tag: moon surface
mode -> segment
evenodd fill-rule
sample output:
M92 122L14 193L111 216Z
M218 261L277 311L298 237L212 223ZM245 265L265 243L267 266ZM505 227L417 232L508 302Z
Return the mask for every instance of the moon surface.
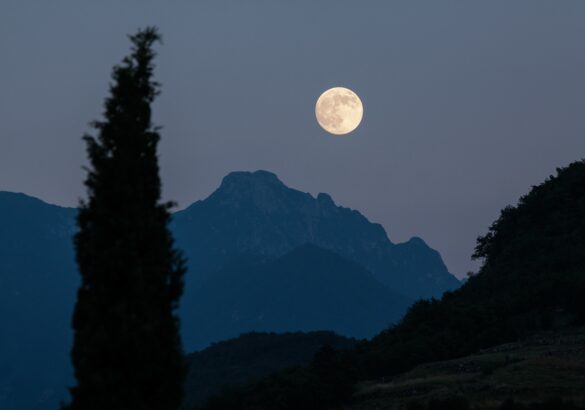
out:
M358 127L363 117L363 106L359 97L352 90L342 87L335 87L327 90L321 94L316 103L315 110L317 121L324 130L335 135L342 135L350 133Z

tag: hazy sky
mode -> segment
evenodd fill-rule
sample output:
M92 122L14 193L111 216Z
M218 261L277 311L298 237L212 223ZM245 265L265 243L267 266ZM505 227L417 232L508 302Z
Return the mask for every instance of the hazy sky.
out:
M107 91L111 67L129 51L126 35L145 25L159 25L164 37L157 62L157 76L164 90L155 107L156 122L164 127L160 151L165 197L185 206L208 195L229 171L265 169L275 172L289 186L312 193L329 192L338 204L358 209L371 220L382 223L395 243L419 235L441 252L450 270L459 276L475 266L469 259L476 239L499 214L499 210L551 174L555 168L585 156L585 0L396 1L285 0L183 1L53 1L1 0L0 5L0 190L24 192L61 205L75 205L83 193L85 151L80 136L89 130L88 122L99 118ZM320 129L314 118L314 102L323 90L340 85L357 91L365 106L363 122L356 132L345 137L330 136Z

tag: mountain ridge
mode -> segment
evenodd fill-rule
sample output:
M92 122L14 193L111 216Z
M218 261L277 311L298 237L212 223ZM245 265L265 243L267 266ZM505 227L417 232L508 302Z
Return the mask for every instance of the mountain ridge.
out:
M444 291L456 289L461 284L447 269L439 254L418 237L413 237L407 242L395 244L388 237L382 225L371 222L359 211L337 205L329 194L320 193L316 196L288 187L274 174L268 171L260 170L252 172L232 172L224 177L219 188L205 198L174 214L175 234L178 243L198 244L194 247L184 246L185 253L200 276L204 277L221 267L227 255L235 257L245 254L255 254L274 259L305 243L313 243L322 248L331 250L350 260L357 262L372 272L376 278L389 287L414 299L429 297L439 297Z
M66 395L66 387L73 382L68 358L72 335L70 326L72 310L79 281L75 260L72 237L76 229L76 208L61 207L22 193L0 192L0 321L8 331L7 336L0 339L0 408L10 410L31 408L39 400L38 409L55 408ZM203 279L205 268L197 256L210 254L219 267L237 264L239 258L250 258L250 264L266 264L310 241L319 246L330 244L329 249L340 257L335 260L347 260L364 267L355 256L383 254L388 247L403 253L399 258L405 258L417 246L415 241L403 249L399 245L390 245L382 226L371 223L357 211L337 206L328 194L312 195L288 188L271 172L258 172L250 179L251 173L228 174L211 200L197 201L185 210L173 214L172 226L177 245L191 253L186 289L180 313L185 340L189 340L189 331L196 335L194 316L197 312L189 309L190 301L198 299L197 285ZM382 293L395 304L384 304L389 322L398 319L404 307L403 297L368 287L379 296L371 300L380 300ZM360 335L371 335L375 326L386 326L381 315L374 321L367 310L362 310L364 331ZM199 344L185 343L187 351L200 348L215 340L211 337L202 337ZM255 330L249 327L227 329L225 336L237 336L236 331ZM305 330L303 323L297 321L295 326L283 330ZM255 227L251 236L233 235ZM305 218L308 214L312 223L307 225ZM415 265L405 263L408 268L418 269ZM352 232L360 233L355 239L350 236ZM371 272L358 274L369 278ZM329 327L322 319L320 327ZM39 339L44 341L41 349L38 345ZM335 304L331 304L329 312L333 312ZM213 321L213 316L201 320ZM329 272L329 281L335 281ZM429 251L424 244L421 249ZM320 241L311 241L315 236Z

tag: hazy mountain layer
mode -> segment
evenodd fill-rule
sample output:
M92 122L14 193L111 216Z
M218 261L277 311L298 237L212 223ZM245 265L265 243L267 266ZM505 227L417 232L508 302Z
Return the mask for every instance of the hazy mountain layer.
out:
M274 261L262 264L242 260L216 273L196 286L194 293L197 297L187 301L190 311L182 316L190 326L185 326L184 339L188 345L205 346L211 341L227 339L251 330L284 332L301 330L312 331L325 329L360 338L368 338L400 319L412 301L386 288L361 266L334 253L311 245L304 245Z
M0 409L7 410L58 408L59 399L65 398L65 388L71 379L71 368L68 357L72 339L70 320L77 287L79 282L75 269L73 249L71 238L74 230L75 209L64 208L47 204L39 200L20 194L0 192Z

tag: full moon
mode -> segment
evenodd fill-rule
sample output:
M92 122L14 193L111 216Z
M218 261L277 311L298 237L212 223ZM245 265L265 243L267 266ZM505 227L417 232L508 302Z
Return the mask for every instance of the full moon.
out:
M363 116L363 106L361 100L352 90L342 87L334 87L321 94L316 103L315 112L317 120L321 127L328 132L335 135L342 135L347 134L356 129L359 125Z

